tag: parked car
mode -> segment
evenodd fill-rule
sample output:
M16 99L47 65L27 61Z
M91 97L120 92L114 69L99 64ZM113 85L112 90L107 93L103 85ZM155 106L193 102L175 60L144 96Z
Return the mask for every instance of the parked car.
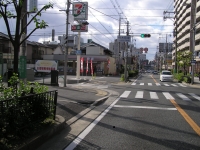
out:
M172 81L173 80L173 76L170 71L166 70L163 70L160 75L160 80L161 82L166 81Z
M34 76L39 77L43 77L50 74L50 72L39 72L35 69L33 69L34 71Z

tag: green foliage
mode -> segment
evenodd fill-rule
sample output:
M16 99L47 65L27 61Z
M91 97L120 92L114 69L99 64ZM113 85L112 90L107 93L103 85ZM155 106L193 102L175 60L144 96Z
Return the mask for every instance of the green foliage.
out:
M30 94L31 88L33 88L33 92L37 94L46 92L47 90L48 92L48 87L43 85L40 85L40 84L36 82L33 84L29 83L31 82L24 83L23 81L19 80L18 75L19 74L13 73L13 75L8 82L9 82L11 86L9 87L5 87L5 86L2 81L2 77L0 75L0 100L4 100L14 98L21 97L22 95L25 96L29 94ZM18 83L18 87L17 85Z
M177 73L173 75L175 76L173 77L177 80L179 81L177 82L182 82L183 80L184 74L182 73Z
M136 71L129 71L129 77L134 77L138 75L138 70L134 70Z
M121 75L120 81L125 81L125 76L126 75L122 74Z
M46 127L48 123L43 121L48 118L52 120L54 104L52 103L53 99L50 94L46 94L43 92L47 92L48 88L38 83L31 84L30 82L25 83L18 78L18 74L13 73L13 75L8 82L9 82L11 86L7 88L3 83L1 75L0 78L0 102L5 101L2 105L0 115L0 149L14 149L17 143L21 143L22 140L27 138ZM30 92L33 87L33 93Z
M191 83L191 77L189 76L184 76L183 79L183 81L187 83Z

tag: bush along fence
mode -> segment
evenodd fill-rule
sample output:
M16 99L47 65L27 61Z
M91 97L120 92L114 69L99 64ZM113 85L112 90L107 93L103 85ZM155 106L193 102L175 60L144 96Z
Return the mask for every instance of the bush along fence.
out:
M29 83L24 84L23 82L18 80L17 74L14 74L11 78L9 82L11 83L11 87L6 87L2 82L2 78L0 75L0 150L1 148L1 144L5 144L7 140L11 140L22 139L28 137L33 130L36 131L36 128L40 128L42 123L47 119L55 120L57 100L57 94L58 96L57 90L52 91L48 91L47 87L38 83L33 84Z

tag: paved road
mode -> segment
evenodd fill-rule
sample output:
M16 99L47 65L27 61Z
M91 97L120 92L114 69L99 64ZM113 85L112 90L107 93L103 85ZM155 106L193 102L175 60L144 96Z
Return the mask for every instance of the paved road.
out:
M38 149L42 149L81 149L150 149L200 149L200 142L199 138L200 134L200 122L199 118L200 106L200 98L199 89L188 85L176 83L177 82L160 82L158 75L145 74L136 80L125 84L115 82L117 79L110 77L105 77L97 78L91 82L72 85L74 87L93 88L102 89L111 93L112 93L109 99L103 104L97 107L75 123L70 125L68 128L45 144Z

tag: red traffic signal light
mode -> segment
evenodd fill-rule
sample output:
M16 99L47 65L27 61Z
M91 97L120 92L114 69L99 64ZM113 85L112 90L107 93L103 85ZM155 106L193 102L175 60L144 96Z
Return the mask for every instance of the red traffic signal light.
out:
M141 37L144 38L150 38L152 36L149 34L141 34Z

